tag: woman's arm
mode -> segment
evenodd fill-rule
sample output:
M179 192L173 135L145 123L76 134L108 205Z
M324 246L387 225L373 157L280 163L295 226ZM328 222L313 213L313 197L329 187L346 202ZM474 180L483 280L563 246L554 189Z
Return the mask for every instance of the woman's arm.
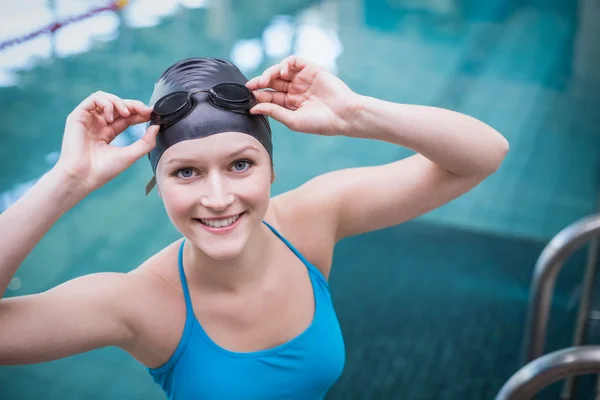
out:
M476 119L460 113L440 108L424 106L393 103L370 97L357 96L351 106L348 121L342 134L347 136L385 141L414 150L441 168L456 175L485 177L496 171L508 151L508 143L504 137L491 127Z
M48 361L100 347L126 343L133 335L126 322L125 313L116 306L126 293L125 286L127 277L121 274L103 273L77 278L43 293L0 300L0 365L28 364ZM55 168L42 177L21 199L0 215L0 242L2 246L0 253L0 293L4 294L9 282L25 258L56 221L87 194L76 181L69 178L59 168ZM53 268L54 260L37 268Z
M262 75L249 81L247 86L252 89L260 102L250 112L269 115L296 131L325 135L341 135L385 141L415 150L418 154L386 165L341 170L325 174L315 178L300 187L274 199L274 208L283 220L293 221L294 229L304 230L302 237L313 237L318 233L315 253L325 253L324 249L342 238L395 225L414 218L440 206L470 190L498 168L508 150L508 143L498 132L482 122L462 114L438 108L394 103L358 95L336 77L314 63L292 56L265 71ZM264 92L258 89L273 89Z
M82 102L67 118L60 159L55 167L41 178L22 198L0 215L0 294L4 296L8 284L25 258L59 218L88 194L113 178L151 150L155 142L157 127L150 127L142 139L127 147L110 146L110 142L130 125L148 121L151 111L140 102L124 101L113 95L102 93L96 93ZM129 290L131 279L124 274L102 273L77 278L40 294L0 299L0 364L16 364L46 361L107 345L124 345L132 335L122 302ZM40 265L40 269L51 265Z
M503 136L484 123L466 115L447 110L432 107L397 104L371 98L359 97L343 134L353 137L369 138L394 143L414 150L419 154L382 166L359 168L338 171L318 177L304 188L313 195L329 187L331 205L335 218L336 240L350 236L395 225L422 215L465 193L498 169L508 150L508 143Z
M0 215L0 243L2 243L2 251L0 251L0 299L2 298L12 278L23 261L32 250L58 219L87 195L77 182L67 177L65 173L58 168L54 168L46 174L19 200Z
M134 277L126 274L102 272L78 277L42 293L17 297L7 298L0 300L0 365L15 365L36 363L49 361L107 346L116 346L126 349L134 340L136 330L132 323L133 310L128 300L136 287ZM41 265L40 268L51 266Z
M487 125L471 117L447 110L432 107L396 104L372 98L357 96L353 111L348 113L342 134L352 137L376 139L400 145L414 150L419 154L385 165L338 170L315 178L281 198L287 209L302 215L318 215L310 225L319 224L321 232L331 232L337 242L343 238L396 225L424 214L456 198L473 188L498 168L508 150L508 142L497 132Z

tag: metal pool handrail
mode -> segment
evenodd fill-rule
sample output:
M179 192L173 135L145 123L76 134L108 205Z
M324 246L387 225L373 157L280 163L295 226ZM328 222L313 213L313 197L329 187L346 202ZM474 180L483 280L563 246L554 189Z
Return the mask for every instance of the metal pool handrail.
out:
M553 238L544 249L536 262L531 290L523 351L525 364L543 355L550 307L556 277L561 270L565 260L594 236L600 235L600 213L585 217L566 227Z
M494 400L528 400L545 387L553 383L573 375L580 375L596 373L600 372L600 346L580 346L565 349L553 352L536 359L523 367L512 376L504 385Z

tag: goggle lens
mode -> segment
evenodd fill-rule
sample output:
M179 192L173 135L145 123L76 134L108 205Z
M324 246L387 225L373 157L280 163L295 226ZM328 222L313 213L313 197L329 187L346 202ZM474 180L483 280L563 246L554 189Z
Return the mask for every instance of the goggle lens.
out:
M159 115L164 116L178 111L185 107L188 101L189 95L187 92L174 92L162 98L156 103L154 107L154 111Z
M162 125L162 129L165 129L190 112L194 106L193 95L199 92L209 92L209 102L219 108L234 112L246 112L256 104L256 100L249 89L243 85L234 83L222 83L216 85L210 89L206 89L191 93L183 91L174 92L167 95L160 99L155 103L153 112L150 120L154 124Z
M219 85L214 86L212 90L217 97L221 100L232 102L244 102L249 100L251 93L249 89L242 85L228 83L218 84Z

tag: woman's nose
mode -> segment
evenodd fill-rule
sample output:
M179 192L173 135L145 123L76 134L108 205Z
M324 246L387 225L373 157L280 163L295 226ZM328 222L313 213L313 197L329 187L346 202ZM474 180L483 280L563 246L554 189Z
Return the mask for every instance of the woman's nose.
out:
M228 190L226 182L220 176L212 176L209 181L210 183L207 193L201 197L201 204L205 207L213 209L220 212L225 210L232 205L235 199L233 194Z

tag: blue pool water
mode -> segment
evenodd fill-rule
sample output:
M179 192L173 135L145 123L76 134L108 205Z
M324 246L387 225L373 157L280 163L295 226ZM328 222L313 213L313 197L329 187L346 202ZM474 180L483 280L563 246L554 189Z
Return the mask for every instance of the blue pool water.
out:
M501 169L469 194L408 224L345 240L337 247L330 285L347 344L347 366L328 399L489 399L519 366L519 356L532 266L548 239L566 225L595 210L599 184L600 150L600 40L600 5L594 0L395 1L391 0L285 1L218 1L191 8L180 6L166 11L146 9L142 0L132 2L122 14L110 17L115 29L80 52L71 49L74 40L97 25L82 23L48 41L55 56L38 57L26 68L6 67L25 51L22 46L0 52L0 111L1 121L0 151L0 212L11 204L57 160L64 120L71 109L96 89L148 101L155 78L172 62L188 56L226 57L238 63L250 78L292 52L319 62L339 75L355 91L393 101L446 107L480 118L505 134L512 148ZM10 297L42 291L76 276L97 271L129 271L177 236L158 197L142 195L152 170L143 159L112 182L91 195L57 223L23 264L8 292ZM104 349L58 361L32 366L0 367L0 399L159 399L163 397L142 366L117 349ZM412 153L388 144L337 137L324 138L292 132L274 122L274 154L277 177L272 193L284 192L314 176L334 169L390 162ZM581 276L585 253L579 252L560 277L553 306L548 350L569 346L576 308L576 287ZM140 129L130 129L117 144L126 144L138 138ZM97 23L106 28L108 18ZM66 4L60 12L69 16Z

